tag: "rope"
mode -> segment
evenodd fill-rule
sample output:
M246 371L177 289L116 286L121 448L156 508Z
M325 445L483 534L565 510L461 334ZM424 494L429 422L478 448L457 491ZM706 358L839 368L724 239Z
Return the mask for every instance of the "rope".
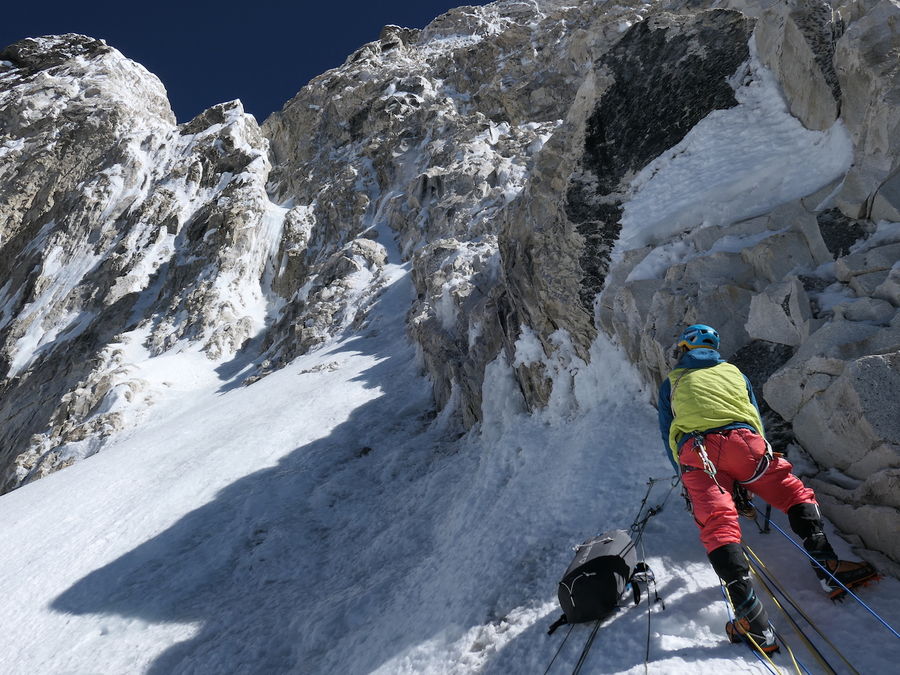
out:
M570 624L565 636L555 654L545 670L543 675L547 675L549 672L553 664L556 660L569 637L574 627L574 624Z
M827 661L821 653L809 639L796 621L785 609L778 600L765 580L745 553L745 557L747 560L751 570L762 587L769 595L776 606L786 618L807 647L813 656L826 671L831 675L837 675L837 673ZM786 648L798 674L800 673L800 667L789 645L779 636Z
M589 636L584 646L578 662L572 672L572 675L577 675L580 673L581 669L584 664L600 626L602 619L597 619L592 631Z
M798 675L802 675L801 668L789 644L781 638L776 631L776 637L780 640L787 651L790 657L792 663ZM806 670L805 668L802 670Z
M640 546L642 560L646 562L646 553L643 541L643 533L649 520L663 510L674 489L680 482L680 476L674 476L670 479L662 478L648 478L648 488L641 502L638 513L631 526L631 530L635 535L635 546ZM648 509L646 515L640 519L654 485L665 480L670 480L670 487L661 503ZM649 583L647 583L647 634L644 667L646 674L649 670L651 639L651 616L652 612ZM656 600L660 600L654 574L652 580Z
M769 571L766 565L750 547L745 545L745 548L756 561L761 569L756 573L761 573L779 592L783 597L798 613L818 634L848 667L852 673L859 675L859 673L849 661L833 643L788 593L773 574Z
M756 658L766 667L769 672L776 675L780 675L780 671L768 655L763 652L751 638L755 650L751 650ZM732 612L732 606L730 596L723 581L720 578L720 585L730 622L736 619Z
M772 520L771 525L775 527L781 534L797 548L819 568L825 572L830 577L847 593L853 598L896 637L900 640L900 633L864 602L825 567L791 537L776 523Z
M620 553L621 557L640 543L642 554L645 554L643 543L643 533L648 521L654 516L661 512L679 481L679 477L675 476L674 478L648 478L648 487L642 500L637 514L630 527L631 532L635 535L633 540ZM656 484L670 479L671 483L669 490L661 503L654 507L649 508L645 516L641 518L653 487ZM584 664L600 626L602 619L598 619L584 646L579 659L572 674L577 675ZM547 675L569 637L574 626L570 625L565 637L553 657L543 675ZM647 643L645 661L645 673L648 669L650 646L650 608L649 585L648 588L648 624ZM654 577L654 591L657 598L659 598Z
M775 631L776 639L784 646L788 653L798 675L803 675L804 672L807 675L812 675L809 669L800 661L796 658L790 646L781 634L777 631Z
M647 634L644 667L645 665L645 674L649 672L649 667L651 640L651 603L649 586L649 582L647 585ZM641 554L644 561L646 560L646 553L643 542L641 542ZM655 585L655 574L653 584Z
M642 539L643 533L648 521L654 516L661 512L670 497L672 492L679 482L679 477L675 476L671 478L648 478L648 488L641 502L638 513L630 527L631 532L635 534L635 539L634 544L637 545ZM651 491L655 484L667 480L671 481L671 485L662 502L656 506L649 508L644 518L640 518L646 505Z

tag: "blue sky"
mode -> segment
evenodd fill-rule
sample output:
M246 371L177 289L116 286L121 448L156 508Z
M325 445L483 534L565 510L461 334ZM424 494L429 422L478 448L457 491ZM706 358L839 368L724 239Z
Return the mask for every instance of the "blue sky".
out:
M190 0L126 3L120 1L70 2L26 0L7 4L0 14L0 48L25 37L71 32L77 32L101 38L161 77L179 122L185 122L209 106L238 97L260 123L272 112L277 110L314 76L341 64L354 49L377 38L382 25L391 24L420 28L453 6L487 3L446 0L411 0L320 2L276 2L272 0L248 0L243 2Z

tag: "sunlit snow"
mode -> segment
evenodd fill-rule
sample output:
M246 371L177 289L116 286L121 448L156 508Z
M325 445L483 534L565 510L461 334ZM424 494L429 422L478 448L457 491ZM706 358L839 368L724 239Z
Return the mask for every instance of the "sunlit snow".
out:
M247 387L240 384L249 364L237 356L217 363L192 350L151 356L137 331L119 343L152 405L141 408L142 424L115 437L102 452L0 498L0 579L5 607L0 614L0 673L53 673L543 673L565 636L545 634L557 614L556 583L571 559L572 546L605 529L628 527L636 516L649 477L659 478L649 502L660 503L672 472L657 431L653 397L619 349L601 336L592 346L589 365L579 358L563 330L549 336L558 350L550 360L527 327L516 344L515 362L543 367L555 383L549 407L529 415L505 352L486 368L482 424L459 438L447 414L438 414L403 323L414 293L408 270L378 215L374 218L392 259L385 273L386 286L359 332L328 343ZM625 207L624 246L668 236L689 224L731 222L815 189L840 175L849 161L844 129L807 133L786 113L765 73L739 93L740 107L713 114L636 179L634 199ZM602 627L584 672L601 673L759 673L767 670L745 647L728 644L723 628L729 612L677 490L646 529L644 545L665 605L622 609ZM861 673L892 673L900 656L899 642L855 602L836 607L824 597L808 565L780 534L758 535L750 524L746 538ZM900 625L900 583L889 577L860 595L895 626ZM273 300L249 276L229 290L261 324L270 316ZM275 207L261 224L268 231L249 263L270 270L281 220ZM591 626L575 626L550 673L571 673ZM773 608L773 618L811 673L819 670L801 642ZM170 250L161 239L135 274L139 284ZM831 534L840 554L852 556L848 542ZM750 240L733 238L720 245L737 251ZM775 661L787 673L791 666L783 653Z
M789 111L772 72L760 64L754 54L746 71L739 74L734 83L737 107L712 112L692 129L682 141L650 163L631 181L632 197L625 207L617 250L625 250L663 241L684 229L709 225L725 225L770 211L773 207L812 193L843 175L853 162L851 138L840 120L825 132L807 130Z

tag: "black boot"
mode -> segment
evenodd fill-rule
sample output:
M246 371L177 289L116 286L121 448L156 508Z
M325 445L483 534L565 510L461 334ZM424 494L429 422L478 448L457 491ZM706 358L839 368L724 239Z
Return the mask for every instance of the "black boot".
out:
M763 652L770 653L778 651L778 647L773 630L769 623L767 612L757 597L749 578L749 568L739 544L727 544L711 552L708 557L718 576L725 582L735 615L735 620L726 624L726 633L733 642L744 640L750 641Z
M811 563L823 589L833 598L838 598L845 592L843 586L850 588L866 583L877 576L877 572L873 566L865 562L841 561L828 541L823 529L823 523L819 512L818 505L805 503L793 506L787 511L791 528L802 538L805 549L818 564Z

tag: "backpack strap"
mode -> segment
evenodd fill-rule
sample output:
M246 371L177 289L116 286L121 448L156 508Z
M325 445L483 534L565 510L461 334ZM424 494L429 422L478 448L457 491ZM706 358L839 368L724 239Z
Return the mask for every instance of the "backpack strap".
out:
M562 614L549 628L548 635L552 635L558 628L569 623L566 615Z
M655 576L645 561L640 561L635 566L630 579L630 583L632 590L632 594L635 606L640 604L642 593L642 586L649 595L649 586L650 582L655 581Z

